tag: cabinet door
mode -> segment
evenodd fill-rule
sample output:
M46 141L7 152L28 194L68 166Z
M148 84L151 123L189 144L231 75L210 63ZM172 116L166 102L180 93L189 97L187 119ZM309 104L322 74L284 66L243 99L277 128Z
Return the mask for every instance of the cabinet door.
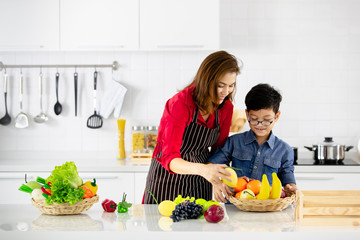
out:
M0 31L0 50L4 51L25 50L59 50L59 0L2 0L0 6L0 22L2 23L2 27Z
M135 173L135 185L134 189L135 193L135 201L133 201L137 204L140 204L142 201L145 189L146 181L146 180L148 173Z
M123 193L127 194L126 200L129 202L134 203L134 173L117 173L78 173L85 183L85 181L93 181L94 177L98 186L98 190L97 194L99 195L99 201L100 203L107 198L113 200L117 203L121 201L123 196Z
M193 49L197 50L202 49L207 50L218 49L219 45L219 1L217 0L165 0L140 0L140 48L145 50L160 49Z
M21 185L25 183L25 174L18 172L13 173L12 171L8 173L0 173L0 188L2 193L0 199L0 204L31 204L31 194L23 192L18 190ZM49 175L49 173L43 173L45 172L39 173L32 172L27 174L27 181L35 181L37 176L44 177Z
M61 34L61 50L105 50L138 49L138 29L139 19L138 14L139 10L138 1L130 0L61 0L60 10Z
M295 173L296 183L297 181L297 187L301 190L360 190L360 174L352 173L312 173Z

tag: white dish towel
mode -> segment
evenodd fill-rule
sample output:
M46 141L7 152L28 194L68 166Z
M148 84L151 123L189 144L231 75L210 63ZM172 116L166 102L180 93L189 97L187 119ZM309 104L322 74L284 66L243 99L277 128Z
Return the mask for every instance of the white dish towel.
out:
M114 111L114 117L119 119L121 111L125 95L127 91L127 88L123 86L120 82L113 79L112 80L108 85L101 101L99 112L102 117L106 119L109 118L110 114Z

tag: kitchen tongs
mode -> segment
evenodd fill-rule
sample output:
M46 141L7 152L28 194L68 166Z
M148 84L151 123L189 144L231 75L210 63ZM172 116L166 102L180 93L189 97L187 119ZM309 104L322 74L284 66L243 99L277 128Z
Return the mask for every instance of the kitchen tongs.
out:
M101 116L97 114L96 109L97 102L96 99L96 95L97 77L97 71L95 71L94 74L94 90L93 94L94 98L94 114L89 117L87 121L87 127L92 128L92 129L101 128L103 124L103 120Z

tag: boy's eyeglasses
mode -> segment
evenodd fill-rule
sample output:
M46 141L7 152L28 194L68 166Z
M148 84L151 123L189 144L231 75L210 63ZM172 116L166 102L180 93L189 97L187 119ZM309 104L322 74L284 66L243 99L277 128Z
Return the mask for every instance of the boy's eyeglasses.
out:
M261 125L266 127L270 126L273 122L274 121L266 120L261 121L255 120L248 120L249 124L253 126L256 126L261 123Z

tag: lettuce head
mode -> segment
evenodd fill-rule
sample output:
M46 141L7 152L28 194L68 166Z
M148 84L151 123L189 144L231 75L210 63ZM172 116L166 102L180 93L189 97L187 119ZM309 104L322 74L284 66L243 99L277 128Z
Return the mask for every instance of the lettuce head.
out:
M55 181L60 181L71 186L75 188L77 188L83 184L83 181L78 174L77 169L77 168L74 162L66 162L66 163L60 166L55 166L55 168L51 173L51 175L46 179L46 183L47 182L55 183Z
M46 200L47 204L59 203L69 202L71 206L76 202L81 201L84 195L84 190L78 187L83 184L83 180L79 177L76 166L74 162L67 162L61 166L56 166L49 177L44 181L51 183L51 188L52 194Z

